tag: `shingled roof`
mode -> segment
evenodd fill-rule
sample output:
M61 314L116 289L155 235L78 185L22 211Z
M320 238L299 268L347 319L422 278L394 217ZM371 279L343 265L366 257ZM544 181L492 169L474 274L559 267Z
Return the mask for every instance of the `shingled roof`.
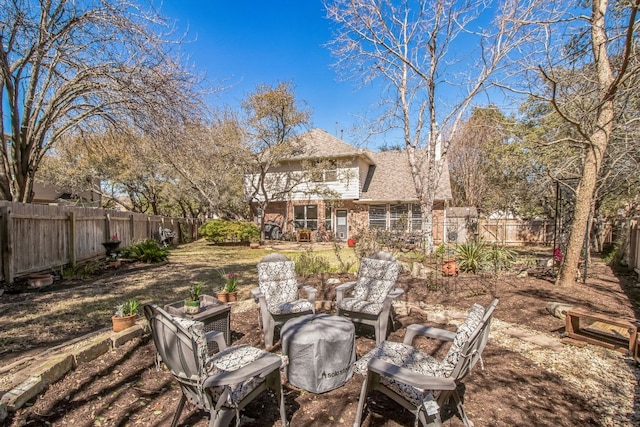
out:
M361 148L357 148L331 135L324 130L315 128L300 136L299 141L302 152L293 157L295 159L335 158L360 156L366 158L371 163L370 152Z
M369 152L370 156L375 163L375 169L368 187L363 189L360 201L389 202L399 202L416 201L418 198L412 178L406 151L393 151L381 152L377 153ZM435 200L449 200L452 198L448 166L445 164L435 196Z

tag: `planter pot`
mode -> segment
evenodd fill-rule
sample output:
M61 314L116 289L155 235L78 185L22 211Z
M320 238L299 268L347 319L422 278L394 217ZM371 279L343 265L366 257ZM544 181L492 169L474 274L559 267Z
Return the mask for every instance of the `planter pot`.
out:
M217 293L217 296L218 300L225 303L229 301L229 293L225 291L221 291Z
M193 315L194 314L198 314L200 311L200 302L199 300L197 301L184 301L184 313Z
M250 245L249 245L251 249L258 249L260 247L260 243L258 242L251 242Z
M28 282L31 288L40 288L48 286L52 284L54 280L52 274L33 274L27 277Z
M227 302L236 302L237 300L238 291L234 291L232 292L228 292L227 295Z
M124 330L135 325L137 315L132 315L128 316L121 317L117 316L112 316L113 330L115 332L119 332Z
M107 241L109 242L104 242L101 244L105 247L107 257L112 258L113 258L117 257L118 251L121 241Z
M357 242L356 239L355 239L352 238L347 240L348 247L352 248L355 247Z
M459 272L459 270L457 264L455 260L445 260L443 264L442 271L445 276L457 276Z

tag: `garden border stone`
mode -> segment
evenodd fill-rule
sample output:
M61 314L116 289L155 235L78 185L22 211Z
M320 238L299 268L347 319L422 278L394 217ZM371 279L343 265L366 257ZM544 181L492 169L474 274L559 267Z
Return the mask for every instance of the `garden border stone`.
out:
M33 367L27 367L21 372L26 372L26 378L20 384L5 392L0 400L0 424L6 419L9 411L14 412L43 391L51 384L61 378L80 364L89 362L109 351L113 350L138 337L149 332L146 320L142 319L134 326L118 333L108 332L81 344L75 343L62 352L49 356L45 362Z

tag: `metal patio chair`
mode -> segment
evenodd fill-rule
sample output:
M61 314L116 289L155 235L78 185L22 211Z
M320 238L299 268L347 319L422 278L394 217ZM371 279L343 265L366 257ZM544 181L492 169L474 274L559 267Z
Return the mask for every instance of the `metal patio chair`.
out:
M391 254L381 251L362 259L356 281L343 284L336 287L337 297L337 315L349 318L352 322L365 324L373 326L375 330L376 345L380 343L386 339L389 324L389 320L392 315L392 301L405 292L400 288L394 288L400 272L400 264ZM393 318L390 325L393 326Z
M287 320L301 315L315 313L315 299L316 289L310 286L298 285L296 277L294 262L282 254L270 254L263 258L257 265L259 287L251 290L252 294L259 307L259 318L264 334L265 348L272 347L276 326L284 324ZM301 298L299 292L300 288L307 294L307 298Z
M231 346L227 348L223 333L215 330L205 334L203 322L173 316L154 304L146 304L144 310L159 357L180 385L182 395L172 422L172 427L177 425L186 401L210 413L209 427L227 426L235 416L239 426L240 411L250 402L267 389L271 389L276 397L283 425L287 425L280 375L280 369L285 359L277 355L246 345ZM220 352L209 355L207 341L215 340Z
M412 325L408 327L403 343L385 341L361 358L355 365L356 372L366 375L361 392L354 426L360 426L367 404L367 397L371 391L378 390L414 414L416 427L419 422L424 426L442 426L441 410L448 403L455 403L456 411L466 427L472 426L464 411L462 397L459 391L462 381L480 359L488 339L491 321L498 299L494 299L487 308L474 304L464 323L459 326L456 332L418 325ZM447 355L440 361L412 346L413 338L419 335L452 342Z

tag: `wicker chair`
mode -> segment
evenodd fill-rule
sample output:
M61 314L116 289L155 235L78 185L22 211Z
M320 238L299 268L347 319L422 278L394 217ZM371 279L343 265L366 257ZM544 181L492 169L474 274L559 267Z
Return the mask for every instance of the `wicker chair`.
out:
M155 304L144 305L144 310L160 360L164 362L181 387L182 395L172 422L172 427L177 425L186 401L210 413L209 427L228 426L235 415L238 425L240 417L240 410L265 390L272 389L278 402L283 426L287 425L280 375L280 369L284 359L277 355L246 345L240 345L227 348L223 333L216 331L205 333L202 322L172 316ZM208 354L207 341L215 340L220 351L212 355Z
M456 332L418 325L409 325L403 343L385 341L361 358L355 365L355 371L366 376L361 393L354 426L360 426L369 392L378 390L412 412L416 418L416 427L419 421L423 426L442 426L441 409L450 402L454 403L459 416L466 427L472 426L464 411L462 398L459 389L462 381L480 359L488 339L491 319L498 301L496 298L487 308L474 304L464 323L459 326ZM452 342L447 355L440 361L411 346L413 339L417 334L435 339Z
M259 318L264 334L265 348L270 348L273 344L276 326L284 324L287 320L301 315L315 313L315 299L316 289L310 286L300 286L297 282L294 262L282 254L270 254L263 258L257 265L259 286L251 291L255 301L259 306ZM299 292L301 288L307 295L307 299L300 298Z
M336 287L337 297L337 315L349 318L352 322L365 324L373 326L375 330L376 345L380 343L386 339L389 320L392 314L392 301L405 292L400 288L394 288L400 271L400 264L391 254L384 252L377 252L366 258L362 258L357 280L340 285Z

